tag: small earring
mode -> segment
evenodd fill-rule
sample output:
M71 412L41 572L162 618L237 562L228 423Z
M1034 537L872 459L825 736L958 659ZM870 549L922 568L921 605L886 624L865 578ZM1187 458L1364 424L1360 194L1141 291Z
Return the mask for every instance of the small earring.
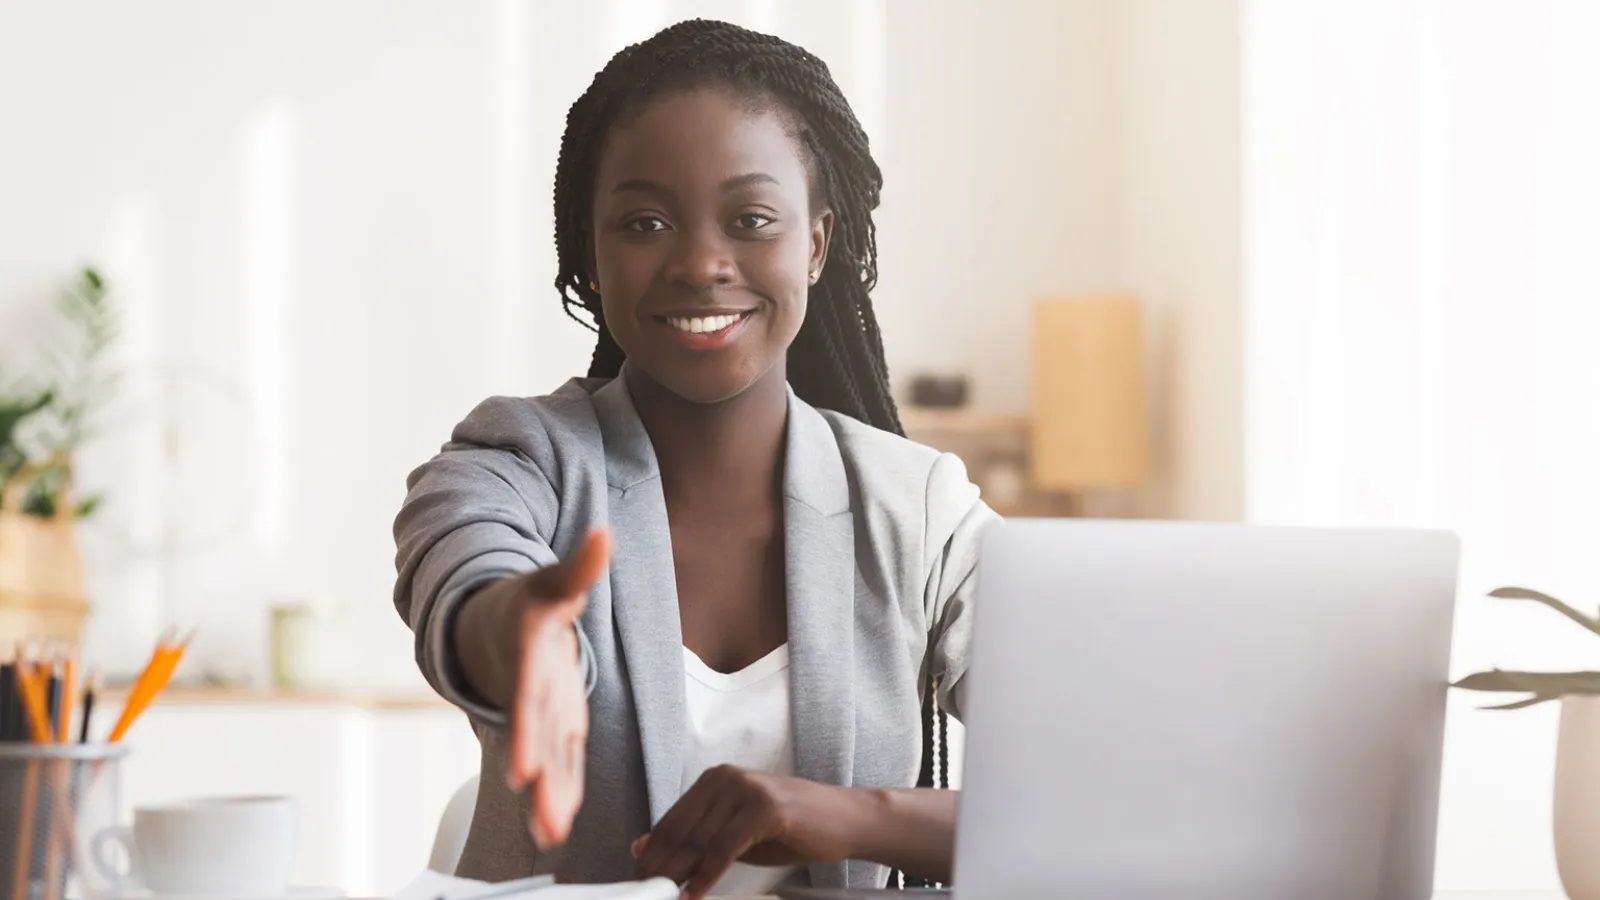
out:
M590 290L594 292L598 292L598 286L594 280L590 280L589 283Z
M809 275L810 281L814 283L817 279L819 275L818 271L812 270Z

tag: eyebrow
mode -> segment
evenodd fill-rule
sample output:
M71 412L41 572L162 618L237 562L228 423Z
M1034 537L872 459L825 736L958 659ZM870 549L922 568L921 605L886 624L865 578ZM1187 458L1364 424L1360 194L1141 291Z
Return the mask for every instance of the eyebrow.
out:
M669 197L674 193L663 184L645 179L628 179L617 183L612 193L637 192ZM755 172L733 176L720 183L720 189L725 193L742 188L760 184L780 184L776 178L766 173Z

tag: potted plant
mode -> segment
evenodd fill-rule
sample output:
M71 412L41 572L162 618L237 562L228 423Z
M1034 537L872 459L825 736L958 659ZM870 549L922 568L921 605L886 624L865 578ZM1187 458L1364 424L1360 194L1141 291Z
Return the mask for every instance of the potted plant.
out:
M1523 694L1523 698L1489 708L1504 710L1523 708L1548 701L1558 701L1561 705L1554 784L1553 831L1557 867L1565 891L1570 900L1600 900L1600 671L1532 672L1495 669L1466 676L1452 686L1469 690ZM1586 614L1549 595L1525 588L1507 587L1490 592L1491 597L1538 602L1552 609L1599 636L1600 618Z
M39 355L29 375L0 374L0 644L10 646L17 640L58 638L77 643L88 610L75 528L77 521L94 513L100 498L76 496L74 454L90 436L92 416L106 396L111 377L102 370L102 358L116 336L116 323L103 279L94 268L85 268L59 298L53 320L33 344Z

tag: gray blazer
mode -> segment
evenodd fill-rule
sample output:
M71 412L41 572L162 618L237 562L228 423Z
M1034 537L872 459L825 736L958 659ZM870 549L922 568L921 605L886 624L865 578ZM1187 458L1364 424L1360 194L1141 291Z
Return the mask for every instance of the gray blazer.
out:
M420 670L439 693L466 712L482 747L480 793L458 873L491 881L552 872L563 882L623 881L631 875L630 841L648 831L679 797L686 712L680 626L668 523L655 455L623 380L574 379L548 397L487 399L459 424L439 454L413 471L395 526L397 578L393 602L414 633ZM819 782L850 786L914 786L921 755L920 699L927 684L936 684L940 706L959 719L958 686L966 669L979 532L994 517L957 458L805 403L790 391L783 496L795 774ZM616 549L609 576L596 587L579 626L579 646L592 709L585 800L565 847L539 853L528 836L528 799L505 788L505 714L472 694L455 661L449 636L453 615L472 592L493 579L538 568L570 554L592 528L609 524ZM819 887L882 886L888 871L880 865L855 861L807 867L810 883Z

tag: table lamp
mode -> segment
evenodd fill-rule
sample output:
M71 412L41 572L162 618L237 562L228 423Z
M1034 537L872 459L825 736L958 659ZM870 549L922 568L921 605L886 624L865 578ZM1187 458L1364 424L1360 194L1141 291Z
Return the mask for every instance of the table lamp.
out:
M1041 490L1079 496L1090 492L1133 489L1145 481L1149 462L1142 307L1137 297L1124 294L1051 296L1036 302L1033 315L1033 360L1031 466L1033 487Z

